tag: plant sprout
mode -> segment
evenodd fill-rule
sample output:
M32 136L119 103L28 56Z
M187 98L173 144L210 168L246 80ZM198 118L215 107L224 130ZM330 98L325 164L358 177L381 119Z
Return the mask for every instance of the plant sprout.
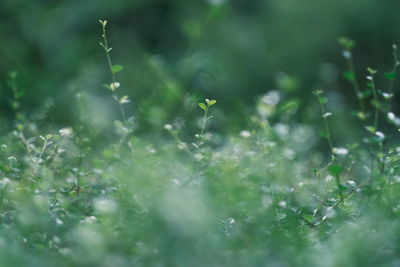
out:
M117 89L120 88L120 82L117 81L115 74L120 72L124 70L124 67L121 65L113 65L110 53L112 49L109 45L106 33L107 20L99 20L102 27L102 35L103 41L98 43L104 50L111 75L112 80L110 84L103 86L111 91L114 99L117 103L121 114L122 120L124 125L126 125L126 118L125 111L123 105L130 102L128 96L125 95L120 98L117 93Z
M213 117L214 116L208 116L208 112L211 106L215 105L217 102L218 101L214 100L205 99L205 103L201 102L198 103L199 107L204 111L204 115L202 123L202 125L200 133L200 137L204 137L203 136L206 126L207 121Z

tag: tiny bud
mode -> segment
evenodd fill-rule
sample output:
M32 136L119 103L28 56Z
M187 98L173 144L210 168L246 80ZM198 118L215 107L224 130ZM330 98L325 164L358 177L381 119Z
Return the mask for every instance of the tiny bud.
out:
M344 50L342 54L344 58L349 59L353 56L352 55L350 51L346 50L345 51Z
M73 131L73 129L69 127L68 128L64 128L59 130L60 135L63 136L68 136L72 135Z
M165 130L171 131L173 128L171 124L165 124L164 127Z
M100 24L104 27L106 27L107 23L107 20L101 21L103 20L99 20Z
M341 147L337 148L333 148L333 153L336 155L347 155L349 152L349 150L345 148Z
M118 100L119 104L125 104L130 102L129 97L128 99L128 95L127 97L126 95L122 97Z
M115 83L111 83L110 86L111 90L114 91L118 88L120 87L120 83L118 82L113 82Z
M376 133L375 131L375 134L381 142L383 140L385 139L385 135L381 132L377 131Z
M393 112L389 112L387 115L388 119L392 121L395 120L396 117L394 113Z
M251 137L251 132L247 130L243 130L240 132L240 136L244 138L248 138Z

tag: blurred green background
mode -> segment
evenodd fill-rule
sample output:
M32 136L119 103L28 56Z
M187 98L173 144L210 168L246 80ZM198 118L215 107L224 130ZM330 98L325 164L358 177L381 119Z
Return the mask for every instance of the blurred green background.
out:
M109 93L102 85L110 81L104 54L99 45L101 30L98 19L109 20L108 31L114 63L123 65L126 70L117 76L121 84L121 93L129 96L132 102L127 111L137 117L142 132L161 131L163 124L170 122L178 117L184 120L198 114L197 101L206 98L219 99L216 121L220 131L238 130L246 125L258 97L273 89L278 89L285 97L296 100L300 105L296 112L296 119L302 121L312 120L314 98L310 92L321 87L329 92L337 109L351 108L355 101L350 86L342 77L345 66L337 40L341 36L348 36L356 41L355 56L360 81L365 75L365 68L369 66L387 71L391 68L391 45L399 41L400 34L398 10L400 2L393 0L376 1L372 0L349 1L345 0L207 0L190 1L178 0L100 0L92 1L70 0L51 1L1 0L0 8L0 97L3 119L12 117L10 103L11 91L6 87L7 73L14 70L19 71L19 83L26 93L22 103L27 115L45 119L61 126L74 124L83 113L76 96L86 104L85 114L90 117L94 128L107 128L111 120L119 116Z
M366 132L364 126L372 125L374 110L368 102L369 119L362 122L349 114L357 109L357 100L349 82L341 75L347 68L337 39L343 35L355 40L354 56L358 81L365 90L366 67L378 68L377 89L387 90L388 82L383 75L392 69L392 44L400 42L400 1L390 0L134 0L0 0L0 148L0 226L0 265L15 266L93 266L164 266L270 266L399 266L400 192L399 147L386 146L398 136L391 137L390 131L397 131L399 124L386 130L384 123L385 110L379 113L379 133L387 138ZM121 85L117 94L129 96L131 102L125 106L127 114L135 118L135 133L115 126L120 118L118 106L103 84L110 84L111 79L103 49L99 45L102 30L98 19L108 20L107 28L113 62L126 68L116 76ZM326 139L318 137L318 132L324 129L318 102L311 92L322 88L326 96L333 146L348 152L334 158ZM218 100L208 114L215 117L208 122L205 134L196 139L204 117L197 103L205 98ZM18 71L17 84L24 93L17 111L8 79L12 71ZM398 97L394 97L394 113L399 116ZM191 148L188 156L179 148L187 145ZM63 127L70 135L56 136ZM338 200L342 192L347 192L343 201ZM172 130L166 131L163 126L168 123ZM399 86L395 81L395 94Z

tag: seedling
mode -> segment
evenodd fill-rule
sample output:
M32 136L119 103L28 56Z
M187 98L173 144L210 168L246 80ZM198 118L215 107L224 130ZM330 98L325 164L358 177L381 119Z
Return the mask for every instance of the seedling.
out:
M199 135L202 139L205 130L207 121L213 117L214 116L208 116L208 112L211 106L215 105L217 102L218 101L214 100L205 99L205 103L201 102L198 103L199 107L204 111L204 116L203 118L201 130Z
M124 70L124 67L121 65L115 65L112 63L111 54L112 49L109 45L106 33L106 27L108 23L107 20L99 20L102 27L102 35L103 41L98 43L104 50L106 57L111 76L111 83L103 85L107 89L111 90L113 98L118 105L124 126L126 126L126 117L125 110L123 105L130 102L130 101L127 95L121 97L117 95L117 90L121 85L116 79L116 74Z

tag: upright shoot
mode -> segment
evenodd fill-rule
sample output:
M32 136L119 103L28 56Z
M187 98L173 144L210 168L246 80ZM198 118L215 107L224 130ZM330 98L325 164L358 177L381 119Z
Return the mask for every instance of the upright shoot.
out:
M102 27L102 35L103 41L99 42L100 46L104 49L108 65L111 75L111 83L103 86L112 91L113 97L116 102L117 102L120 112L123 124L126 126L126 118L125 111L123 105L130 102L129 98L125 95L120 98L116 92L116 91L120 86L120 82L117 81L115 74L120 72L125 68L120 65L113 65L110 53L112 49L109 45L106 33L107 20L99 20Z

